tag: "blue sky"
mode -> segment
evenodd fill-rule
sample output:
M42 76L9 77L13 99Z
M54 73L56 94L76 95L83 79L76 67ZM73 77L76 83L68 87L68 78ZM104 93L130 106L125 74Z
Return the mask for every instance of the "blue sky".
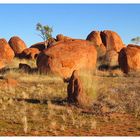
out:
M140 36L140 5L124 4L120 5L120 4L111 5L107 4L98 4L100 5L94 4L16 4L18 5L12 4L6 5L0 4L0 38L5 38L9 40L11 36L17 35L21 37L26 43L28 47L32 44L43 40L37 35L38 33L36 30L36 25L39 21L41 24L46 25L52 26L54 31L53 34L54 38L58 34L62 33L63 34L74 38L78 38L85 39L89 33L93 30L107 30L107 29L115 31L121 36L125 44L129 44L132 37Z

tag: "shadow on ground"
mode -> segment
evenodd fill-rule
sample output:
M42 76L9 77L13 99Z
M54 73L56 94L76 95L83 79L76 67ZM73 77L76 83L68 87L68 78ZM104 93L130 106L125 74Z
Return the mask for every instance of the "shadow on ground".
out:
M11 71L18 71L16 72L20 71L24 71L23 72L31 74L39 72L38 71L38 69L36 68L31 68L31 70L29 71L23 70L25 69L13 68L2 68L4 69L0 69L0 74L5 74Z
M16 98L13 98L13 100L21 102L20 101L28 102L26 103L39 104L48 104L49 101L51 101L51 103L56 105L60 105L64 106L67 102L67 100L65 99L58 99L46 100L32 99Z

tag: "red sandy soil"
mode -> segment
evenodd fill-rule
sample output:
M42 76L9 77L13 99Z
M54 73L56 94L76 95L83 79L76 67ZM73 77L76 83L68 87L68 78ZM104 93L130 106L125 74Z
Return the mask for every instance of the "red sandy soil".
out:
M23 132L20 132L17 134L13 132L0 132L0 135L3 136L140 136L140 119L136 118L132 115L126 114L113 113L106 116L98 117L97 125L96 129L88 130L75 129L71 130L67 130L63 131L59 130L59 125L55 132L50 132L49 130L43 131L35 131L31 130L28 134L23 134Z

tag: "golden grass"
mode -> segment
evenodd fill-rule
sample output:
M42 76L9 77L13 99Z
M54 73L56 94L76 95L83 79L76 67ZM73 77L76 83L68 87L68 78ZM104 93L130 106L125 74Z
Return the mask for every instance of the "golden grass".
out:
M84 96L88 97L89 101L88 99L88 104L86 103L84 103L88 106L92 106L92 105L94 101L94 99L95 101L97 96L98 92L97 94L98 79L97 77L92 74L94 73L84 71L80 71L79 75L82 82L84 92L86 95Z
M12 68L18 68L19 64L20 63L24 63L29 65L33 68L36 67L36 61L35 60L31 60L23 59L14 58L10 64L9 63L7 67Z
M60 77L49 75L41 75L38 73L29 74L16 70L12 70L4 74L5 77L10 77L18 81L18 86L5 89L2 87L0 87L0 103L1 107L0 109L1 113L0 118L0 132L7 133L14 133L14 135L63 135L67 134L76 135L88 135L90 131L99 130L104 123L105 119L102 115L102 120L98 119L98 115L99 115L107 111L110 112L128 113L132 114L136 117L140 117L140 91L140 85L139 87L140 79L136 76L129 76L127 77L122 74L120 70L112 71L96 71L96 76L91 73L83 72L80 73L80 77L83 82L83 87L87 95L91 100L91 106L90 110L85 110L72 106L68 106L65 100L67 97L67 85ZM18 68L18 64L22 61L21 60L15 59L10 67L14 68ZM35 67L35 63L29 62L26 59L26 63L31 65L31 67ZM139 128L139 123L137 123L137 128ZM105 109L101 108L101 106Z

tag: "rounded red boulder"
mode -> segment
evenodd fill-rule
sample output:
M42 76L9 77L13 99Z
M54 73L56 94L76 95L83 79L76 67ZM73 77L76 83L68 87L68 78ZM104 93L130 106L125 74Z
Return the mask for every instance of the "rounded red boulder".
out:
M76 70L86 69L87 70L92 70L96 67L97 53L96 49L95 48L90 42L83 40L69 40L71 41L61 42L45 50L41 53L39 55L37 59L37 66L39 71L45 73L51 72L55 74L57 74L64 78L66 78L70 77L73 71Z
M26 50L25 48L19 56L19 58L24 59L36 59L38 55L40 52L37 48L27 48Z
M136 45L128 45L127 47L122 49L119 53L118 61L120 66L120 67L125 74L126 72L126 74L132 70L135 71L140 71L140 46Z
M26 44L25 43L21 38L17 36L14 36L10 38L9 42L8 42L11 47L13 50L16 56L18 56L23 50L27 48Z
M1 38L3 39L0 39L0 56L1 64L4 65L4 63L7 63L11 61L14 57L14 52L13 51L5 39Z

